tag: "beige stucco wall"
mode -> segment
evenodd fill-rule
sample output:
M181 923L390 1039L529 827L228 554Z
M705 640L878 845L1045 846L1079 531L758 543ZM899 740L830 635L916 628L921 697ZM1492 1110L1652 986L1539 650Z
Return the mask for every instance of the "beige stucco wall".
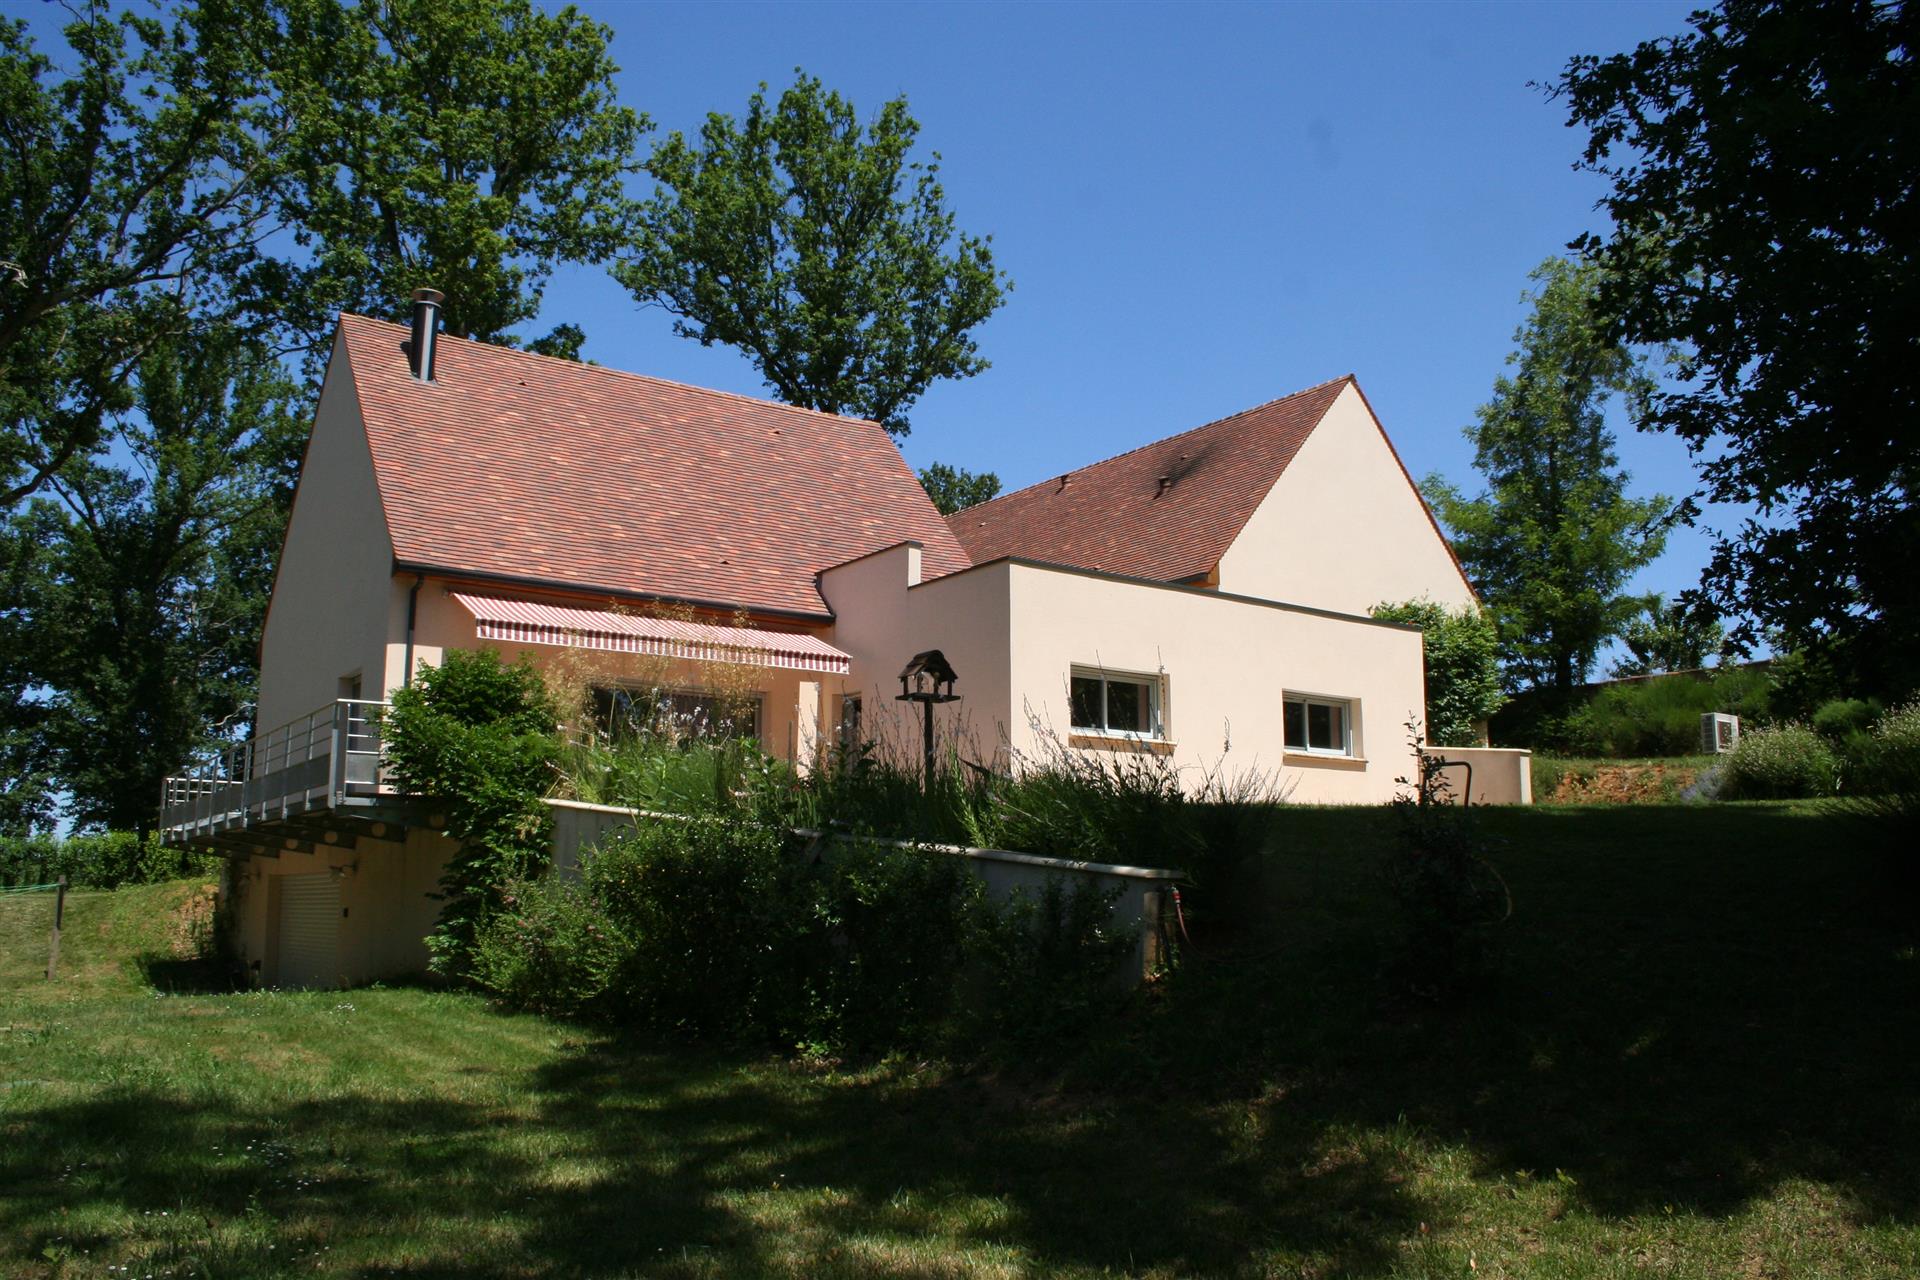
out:
M1449 786L1449 796L1456 804L1463 798L1473 805L1527 805L1532 803L1531 752L1523 749L1479 747L1430 747L1427 754L1451 762L1463 762L1472 766L1470 775L1465 769L1449 768L1443 772Z
M1047 733L1063 743L1069 738L1068 680L1075 665L1164 677L1164 715L1175 761L1196 784L1205 770L1278 772L1293 799L1304 802L1377 802L1390 799L1413 763L1402 724L1424 701L1420 635L1414 631L1227 596L1004 561L910 587L908 548L897 548L823 574L822 589L838 616L833 640L855 660L849 687L867 690L867 734L902 745L906 760L918 758L919 713L893 701L899 668L918 649L941 648L957 671L963 702L937 711L942 743L958 739L970 759L1044 757ZM1354 759L1289 756L1283 748L1283 696L1287 689L1354 701Z
M1376 604L1426 598L1457 607L1475 599L1358 389L1348 384L1219 562L1220 590L1360 615Z
M920 585L918 549L908 543L827 571L821 578L821 592L837 616L830 640L853 660L843 691L862 696L863 737L876 743L879 751L905 763L917 763L922 749L921 708L897 702L899 673L915 653L940 649L955 670L960 701L935 708L937 736L942 747L957 744L963 758L985 764L1004 757L1005 727L1014 717L1015 705L1010 679L1009 565L998 564Z
M438 919L440 903L433 895L456 843L433 831L414 827L387 839L361 838L353 848L324 847L234 860L230 865L226 884L237 956L256 985L278 986L277 930L273 926L279 906L275 880L287 875L340 873L340 984L347 985L424 972L429 958L424 940Z
M392 552L343 344L336 342L307 450L264 631L256 730L265 732L314 711L339 696L341 678L360 672L366 698L382 697L389 664L386 649L392 623Z

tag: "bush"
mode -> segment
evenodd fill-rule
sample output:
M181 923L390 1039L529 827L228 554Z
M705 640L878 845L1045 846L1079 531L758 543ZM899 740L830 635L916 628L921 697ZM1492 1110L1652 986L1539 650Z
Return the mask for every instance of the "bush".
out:
M1696 754L1700 748L1700 716L1711 711L1740 715L1745 722L1763 719L1767 714L1770 685L1765 673L1747 668L1723 668L1709 675L1679 674L1618 683L1605 687L1588 702L1567 715L1557 730L1544 734L1569 755L1615 758L1662 757Z
M445 905L429 942L435 971L457 976L468 974L477 929L500 904L500 896L508 882L528 878L550 855L552 817L542 798L550 787L559 750L556 709L539 675L526 660L506 666L492 650L448 650L440 667L423 667L412 686L395 691L383 722L386 755L397 783L407 792L432 797L446 806L447 834L461 843L441 878Z
M1824 738L1803 724L1790 724L1746 731L1722 767L1718 799L1799 799L1833 795L1840 777L1837 757Z
M72 886L110 889L126 884L166 881L184 873L203 873L218 865L219 859L203 853L189 853L183 862L182 849L164 844L156 832L143 839L132 831L112 831L59 838L51 836L0 837L0 885L51 884L64 874Z
M1848 790L1863 795L1896 798L1905 797L1909 807L1920 801L1920 701L1914 701L1883 715L1875 725L1848 779Z
M1474 746L1480 741L1476 726L1491 719L1506 700L1501 689L1498 659L1498 632L1489 614L1470 605L1454 612L1437 603L1425 600L1375 606L1369 613L1376 619L1418 625L1423 631L1426 687L1425 740L1437 746Z
M594 1010L605 996L622 953L621 942L600 906L578 883L552 874L535 881L513 881L504 887L499 909L477 930L470 969L472 981L516 1007L553 1015L578 1015Z
M557 875L507 886L500 907L478 928L470 971L475 981L510 1005L548 1013L595 1017L709 1038L868 1052L956 1041L1033 1045L1059 1039L1113 1001L1116 967L1134 940L1112 934L1109 902L1098 892L1053 887L996 908L969 867L953 856L856 841L805 842L750 820L646 820L586 855L579 879Z

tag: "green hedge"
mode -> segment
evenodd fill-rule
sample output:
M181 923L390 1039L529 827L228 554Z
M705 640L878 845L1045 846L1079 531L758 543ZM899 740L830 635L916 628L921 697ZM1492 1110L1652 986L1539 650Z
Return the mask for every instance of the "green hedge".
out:
M156 882L173 878L185 871L201 872L218 862L200 854L189 855L183 867L182 849L162 844L157 833L143 839L134 832L115 831L58 838L52 836L0 837L0 886L55 883L63 874L75 887L114 888L123 884Z
M951 856L855 841L819 846L748 818L647 821L587 855L577 879L553 875L512 885L475 939L474 980L513 1006L726 1040L868 1052L957 1041L1022 1043L1066 1034L1113 1000L1115 969L1133 941L1109 932L1107 901L1098 893L1054 891L995 907L965 864Z

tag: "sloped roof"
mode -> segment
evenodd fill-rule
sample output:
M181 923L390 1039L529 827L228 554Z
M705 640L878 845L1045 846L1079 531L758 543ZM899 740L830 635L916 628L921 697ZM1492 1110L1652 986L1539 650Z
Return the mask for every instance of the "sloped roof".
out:
M951 514L947 521L975 564L1011 555L1161 581L1191 581L1209 575L1329 408L1353 380L1348 375Z
M407 327L343 314L341 327L397 562L402 566L769 611L829 616L814 577L826 568L912 538L923 543L923 574L931 579L971 563L883 429L878 424L449 337L437 342L435 382L423 385L408 372Z

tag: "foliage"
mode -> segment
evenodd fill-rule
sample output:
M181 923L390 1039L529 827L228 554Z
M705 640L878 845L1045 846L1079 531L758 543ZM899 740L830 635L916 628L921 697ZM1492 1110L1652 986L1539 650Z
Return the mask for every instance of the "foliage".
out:
M1763 671L1728 666L1707 674L1682 673L1606 685L1543 735L1548 745L1580 755L1617 758L1683 756L1700 750L1702 714L1715 712L1739 715L1746 724L1762 721L1770 714L1770 682Z
M164 11L162 18L111 12L104 0L81 0L64 30L66 49L51 57L35 48L24 20L0 17L0 110L8 145L0 149L0 514L7 511L96 444L104 414L127 405L126 380L160 339L205 304L233 314L252 293L259 257L254 238L271 223L266 180L272 141L261 122L254 63L229 0L209 0Z
M189 873L205 873L217 865L219 859L163 844L156 835L142 836L126 829L58 838L50 835L28 836L0 836L0 885L52 884L64 875L72 886L100 889L170 880Z
M443 907L430 946L436 971L458 977L468 974L476 931L500 906L506 884L527 878L550 853L552 817L542 798L550 787L559 746L554 706L538 672L525 659L507 666L493 650L447 650L439 667L422 666L412 685L394 691L381 731L394 782L404 791L431 798L446 808L446 834L461 843L442 876Z
M1421 734L1417 720L1406 725L1418 762L1416 777L1396 780L1407 789L1392 801L1396 840L1382 864L1383 879L1395 910L1393 967L1399 979L1421 994L1437 996L1482 979L1493 959L1494 928L1512 916L1512 899L1503 879L1488 857L1493 845L1479 827L1477 816L1467 803L1455 803L1444 770L1431 766L1435 758L1420 750Z
M1112 928L1113 897L1083 883L1070 888L1054 878L1037 895L1021 893L984 918L979 945L986 958L968 1004L970 1019L981 1031L1027 1054L1041 1054L1083 1036L1114 1008L1115 976L1136 941Z
M997 474L990 472L977 473L936 462L918 472L920 482L940 514L947 515L989 501L1000 493L1001 482Z
M583 893L575 882L551 873L534 878L514 880L503 886L499 909L478 926L472 951L471 978L476 985L495 994L512 1007L553 1015L577 1015L597 1008L623 955L621 941L611 930L597 899Z
M1920 892L1920 858L1914 851L1920 848L1920 700L1888 711L1875 725L1868 740L1857 748L1845 779L1853 811L1876 821L1889 831L1889 847L1895 849L1909 877L1916 877L1909 888Z
M1839 758L1820 735L1803 725L1792 723L1756 728L1743 732L1739 743L1727 757L1718 798L1730 800L1804 799L1834 795L1839 781Z
M1913 173L1920 168L1920 139L1906 123L1920 113L1912 5L1854 0L1813 4L1731 0L1691 15L1691 30L1616 55L1574 57L1552 91L1588 136L1583 163L1613 184L1601 205L1614 230L1581 243L1605 265L1598 304L1612 334L1677 349L1676 388L1654 395L1645 426L1674 433L1699 456L1706 498L1758 508L1740 527L1722 532L1703 584L1723 612L1744 614L1735 636L1748 643L1777 627L1795 648L1833 638L1857 641L1849 660L1895 684L1916 680L1910 638L1920 631L1920 519L1914 504L1920 436L1902 427L1920 412L1920 366L1912 359L1912 283L1920 269Z
M589 803L610 804L685 815L700 814L718 815L756 813L781 803L781 796L795 784L792 766L767 754L757 742L741 738L715 737L676 742L650 733L611 735L598 733L571 740L562 748L559 766L567 796Z
M1453 611L1431 600L1376 605L1369 612L1373 618L1418 626L1422 629L1426 696L1425 727L1428 743L1444 746L1472 746L1482 741L1477 726L1490 719L1505 701L1500 683L1498 630L1487 613L1471 605Z
M306 428L298 391L260 344L226 327L197 326L159 339L143 355L133 382L134 405L116 424L113 452L73 459L50 482L50 493L12 521L14 539L35 549L7 585L23 643L18 658L45 695L36 727L50 768L70 795L68 809L80 823L148 831L154 822L161 781L196 753L247 724L254 703L258 641Z
M1547 686L1566 699L1587 676L1601 647L1624 628L1640 604L1623 590L1632 574L1659 555L1665 537L1659 525L1669 500L1629 498L1603 411L1616 395L1637 419L1652 388L1638 357L1607 335L1592 310L1600 269L1556 258L1544 262L1530 277L1540 283L1531 315L1515 336L1520 348L1508 357L1516 372L1496 379L1494 395L1465 433L1475 446L1475 466L1489 482L1486 494L1470 499L1435 474L1421 488L1453 534L1455 548L1498 625L1506 680L1511 688Z
M680 335L740 348L779 397L799 406L873 419L898 436L908 432L907 410L935 379L968 377L988 367L970 333L999 307L1009 286L994 266L988 240L959 233L937 177L939 162L908 161L919 129L904 97L891 100L863 127L852 104L802 72L770 111L764 84L750 97L744 121L710 113L696 145L674 132L657 146L645 166L659 188L643 206L631 250L612 270L639 301L667 309Z
M1660 673L1699 670L1721 651L1725 637L1724 628L1708 607L1700 602L1681 601L1669 604L1658 592L1644 601L1644 613L1628 622L1619 637L1629 654L1615 662L1608 673L1615 679Z
M446 293L442 321L448 334L512 345L512 331L537 315L546 282L558 262L602 263L626 239L632 210L622 188L647 119L617 104L609 29L568 8L549 14L525 0L273 0L268 59L276 124L286 135L275 194L311 259L291 267L284 320L321 357L337 309L405 320L412 289L429 285ZM577 356L579 329L566 325L534 344L550 354Z

